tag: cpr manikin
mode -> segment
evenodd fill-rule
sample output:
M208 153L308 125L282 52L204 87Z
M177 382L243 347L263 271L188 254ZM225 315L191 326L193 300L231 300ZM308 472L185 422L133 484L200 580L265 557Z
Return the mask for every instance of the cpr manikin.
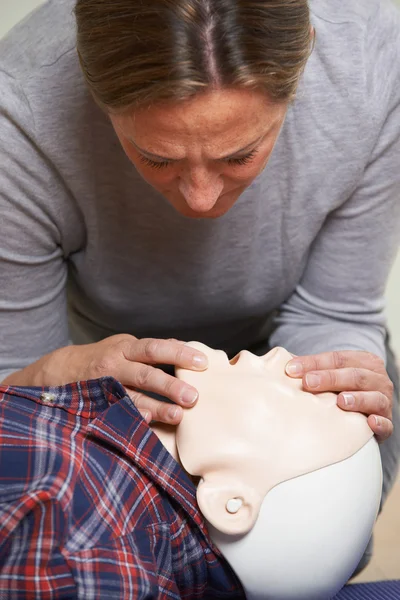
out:
M327 393L316 395L302 391L302 381L285 375L285 366L292 356L282 348L276 348L260 358L244 350L230 361L224 352L213 350L199 343L190 343L208 356L209 366L204 373L177 369L177 377L194 386L200 392L196 407L186 411L181 423L174 431L155 426L155 432L190 475L201 477L197 492L198 505L209 525L210 535L243 584L248 600L328 600L346 583L360 560L369 541L380 503L382 475L379 449L365 417L361 414L343 411L336 405L336 394Z

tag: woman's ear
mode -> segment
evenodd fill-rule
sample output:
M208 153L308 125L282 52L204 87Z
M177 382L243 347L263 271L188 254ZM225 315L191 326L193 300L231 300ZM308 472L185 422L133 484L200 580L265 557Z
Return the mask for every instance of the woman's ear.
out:
M229 482L207 481L201 480L197 489L197 499L200 510L208 522L215 528L222 533L230 535L243 535L249 532L255 524L259 513L262 501L259 494L255 490L240 482Z

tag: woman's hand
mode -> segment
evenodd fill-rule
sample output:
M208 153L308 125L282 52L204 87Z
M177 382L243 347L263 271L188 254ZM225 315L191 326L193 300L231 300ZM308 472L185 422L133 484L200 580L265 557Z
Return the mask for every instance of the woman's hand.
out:
M194 406L198 398L198 393L195 388L154 366L159 365L169 365L194 370L203 370L208 366L207 357L202 353L186 345L184 341L156 339L138 339L129 335L117 335L88 346L74 346L81 349L83 356L83 364L87 365L78 379L96 378L104 376L112 376L124 385L129 395L146 421L157 421L170 424L178 424L183 416L182 407L188 408ZM146 396L146 392L154 393L165 397L172 401L173 405Z
M287 364L286 371L289 376L302 379L304 389L309 392L318 393L328 391L339 393L337 402L339 407L345 410L363 413L368 416L368 423L380 443L393 433L392 413L393 385L387 374L383 360L372 354L360 351L336 351L314 355L296 357Z
M55 351L26 368L6 378L4 385L37 385L46 387L66 384L71 382L111 376L121 382L146 421L158 421L170 424L179 424L183 415L182 407L188 408L194 406L198 397L198 391L188 384L164 372L154 365L172 365L183 368L200 371L207 368L208 360L204 354L181 341L156 339L138 339L130 335L121 334L107 338L99 342L86 345L65 347ZM172 401L173 405L146 396L146 392L151 392L165 397Z

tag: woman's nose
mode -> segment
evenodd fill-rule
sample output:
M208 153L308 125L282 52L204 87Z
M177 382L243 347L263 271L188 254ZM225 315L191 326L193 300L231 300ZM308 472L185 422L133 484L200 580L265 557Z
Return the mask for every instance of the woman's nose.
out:
M190 175L187 177L181 177L179 183L179 190L189 207L196 212L208 212L214 207L223 191L224 184L219 175L207 173L203 173L200 175Z

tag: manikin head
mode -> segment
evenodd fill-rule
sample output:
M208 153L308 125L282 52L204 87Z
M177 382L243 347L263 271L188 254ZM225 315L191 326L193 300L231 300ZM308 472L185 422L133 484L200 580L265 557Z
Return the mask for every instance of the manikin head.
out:
M378 448L365 416L343 411L336 405L336 395L328 393L316 395L303 391L301 381L287 376L284 368L292 356L282 348L276 348L261 358L245 351L230 361L224 352L212 350L202 344L192 343L208 355L210 367L202 373L177 369L177 376L199 389L199 401L194 408L186 411L182 422L177 429L176 441L180 460L189 474L201 477L197 492L198 505L209 524L212 537L242 581L249 598L316 599L325 600L338 590L352 574L368 542L379 506L381 487L381 467Z

